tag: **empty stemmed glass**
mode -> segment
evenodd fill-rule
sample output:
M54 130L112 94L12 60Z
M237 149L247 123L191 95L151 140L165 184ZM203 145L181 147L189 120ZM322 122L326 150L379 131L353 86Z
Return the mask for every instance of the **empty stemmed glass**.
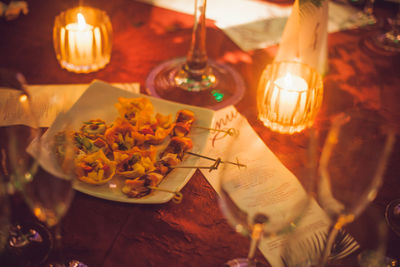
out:
M251 241L247 258L237 258L227 262L226 266L262 266L255 258L255 252L263 238L287 237L296 229L302 218L308 211L311 200L309 192L312 188L312 176L315 165L311 162L315 155L310 148L314 148L312 142L304 146L299 146L296 176L284 166L272 152L262 144L249 142L247 149L243 149L243 144L237 141L237 137L231 137L231 141L226 146L227 152L224 157L231 156L226 161L237 162L243 165L224 164L219 175L220 206L224 215L237 232L250 237ZM283 138L289 142L294 136L288 135ZM303 134L308 137L308 132ZM275 262L270 262L273 266Z
M390 202L386 207L385 215L386 221L390 228L399 236L400 236L400 197L399 199L395 199Z
M34 126L36 121L31 109L31 102L28 94L26 90L24 78L21 74L14 71L1 69L0 73L1 79L6 88L19 88L9 92L8 104L10 108L10 113L18 116L18 118L26 123L31 123L31 126L25 125L14 125L4 126L0 132L1 148L1 153L0 157L1 161L0 176L1 182L7 197L7 207L4 202L2 205L2 213L9 210L9 225L7 237L7 244L4 253L3 263L7 265L38 265L42 263L46 260L51 246L50 233L46 227L29 215L29 210L24 203L23 197L24 193L23 186L19 174L19 170L28 168L33 171L36 165L35 160L28 156L26 152L18 153L16 151L23 151L33 139L40 135L40 130Z
M388 18L388 22L390 29L388 30L382 27L382 28L370 35L365 39L365 43L367 47L374 51L379 53L379 52L387 55L391 55L400 54L400 3L397 7L398 10L394 18Z
M21 116L26 116L28 125L16 125L7 129L8 146L7 147L7 157L9 164L8 168L15 185L20 191L24 200L34 216L46 225L54 234L51 244L54 252L50 254L48 264L55 266L76 266L76 261L65 262L60 253L61 249L60 219L64 216L68 209L74 194L72 183L74 167L72 157L73 149L72 140L65 138L62 148L58 148L58 153L54 153L55 146L51 143L47 144L41 142L43 130L38 127L38 121L29 96L26 92L21 91L16 104L16 111L22 113ZM59 172L57 176L51 175L40 165L38 160L46 153L50 153L50 155L58 155L59 165ZM53 151L48 151L49 147Z
M10 216L9 211L8 200L6 190L6 183L1 175L0 176L0 261L2 258L2 254L6 247L7 239L8 241L8 233L10 225Z
M208 58L206 48L206 26L205 24L206 0L195 0L194 23L190 48L186 58L176 58L163 63L151 71L146 81L146 86L150 94L161 98L193 105L211 108L216 110L229 105L234 104L242 98L245 88L243 80L235 70L226 64L215 61Z
M323 253L319 266L325 266L335 242L336 236L343 226L351 222L363 212L367 206L374 200L381 185L386 164L389 158L395 139L395 133L383 119L374 114L362 114L362 111L353 111L346 113L342 113L334 118L321 153L317 186L317 200L321 206L332 220L332 222Z

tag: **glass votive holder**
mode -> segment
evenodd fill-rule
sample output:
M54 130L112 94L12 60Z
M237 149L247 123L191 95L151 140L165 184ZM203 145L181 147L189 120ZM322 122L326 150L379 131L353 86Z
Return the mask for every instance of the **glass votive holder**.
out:
M53 31L53 42L56 56L58 61L62 67L69 71L79 73L87 73L95 71L105 67L110 61L112 45L112 28L110 20L106 13L98 9L89 7L76 7L65 11L56 16Z
M287 134L291 134L299 132L312 125L319 110L322 103L323 95L323 85L322 76L314 69L303 63L286 61L282 62L276 62L268 65L264 71L259 82L257 94L258 118L269 128L274 131Z

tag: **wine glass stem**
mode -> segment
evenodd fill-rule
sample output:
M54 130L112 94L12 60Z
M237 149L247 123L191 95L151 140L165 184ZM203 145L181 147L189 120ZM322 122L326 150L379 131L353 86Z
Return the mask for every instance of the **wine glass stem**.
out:
M193 78L201 76L206 68L208 59L206 49L206 27L205 22L206 18L205 14L206 10L206 0L195 0L195 10L194 15L195 19L193 28L192 37L190 48L187 56L186 63L184 67L186 72L188 72Z
M317 265L320 267L324 267L327 263L329 259L330 254L335 240L340 228L339 228L337 223L333 224L332 224L328 232L328 236L326 242L326 244L322 253L321 260L320 258L320 263Z
M392 32L394 37L397 38L399 38L400 32L399 28L400 24L400 3L399 3L396 15L391 24L392 28Z
M256 250L261 240L261 237L263 233L263 224L255 224L252 231L250 247L247 259L250 263L254 263L255 255Z
M61 224L59 223L52 227L53 239L53 258L55 262L60 263L61 263L64 257L62 247L62 243Z
M364 7L364 13L368 15L369 16L373 16L373 8L375 0L367 0L367 1Z

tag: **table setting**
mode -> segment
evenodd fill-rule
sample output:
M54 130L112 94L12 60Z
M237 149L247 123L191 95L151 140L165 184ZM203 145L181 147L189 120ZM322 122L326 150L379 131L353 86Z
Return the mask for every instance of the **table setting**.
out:
M0 266L256 266L400 266L399 142L400 92L399 2L390 0L329 1L205 0L185 1L143 0L17 1L1 1L0 18Z

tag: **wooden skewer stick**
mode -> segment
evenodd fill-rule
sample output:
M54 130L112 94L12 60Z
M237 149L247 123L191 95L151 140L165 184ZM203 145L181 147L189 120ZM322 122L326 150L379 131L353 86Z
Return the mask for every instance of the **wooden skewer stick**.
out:
M172 169L181 168L192 168L205 169L209 169L210 171L214 170L218 168L218 164L216 167L216 163L215 163L210 166L178 166L180 165L174 166L170 166L168 167Z
M172 199L174 203L180 203L182 201L183 195L181 192L171 191L173 190L164 189L159 187L153 186L147 186L149 189L161 191L166 192L173 194L174 194L174 195L173 199Z
M210 166L178 166L180 165L175 166L171 166L169 167L173 169L176 168L192 168L205 169L209 169L209 173L210 172L213 170L219 169L218 168L221 163L229 163L238 166L239 170L241 166L242 167L247 167L246 165L238 163L238 159L236 163L234 162L224 162L220 159L222 158L217 158L214 163ZM208 159L210 159L209 157Z
M207 130L218 132L222 132L226 134L227 135L231 136L239 134L239 131L233 128L229 128L228 130L219 129L206 127L194 125L194 126L191 127L193 128L197 128Z
M220 163L224 163L231 164L235 165L239 167L248 167L244 164L239 163L238 158L236 162L227 161L223 161L219 158L217 159L216 159L206 156L191 152L187 151L184 153L202 158L209 159L207 160L217 161L219 159L220 161Z

